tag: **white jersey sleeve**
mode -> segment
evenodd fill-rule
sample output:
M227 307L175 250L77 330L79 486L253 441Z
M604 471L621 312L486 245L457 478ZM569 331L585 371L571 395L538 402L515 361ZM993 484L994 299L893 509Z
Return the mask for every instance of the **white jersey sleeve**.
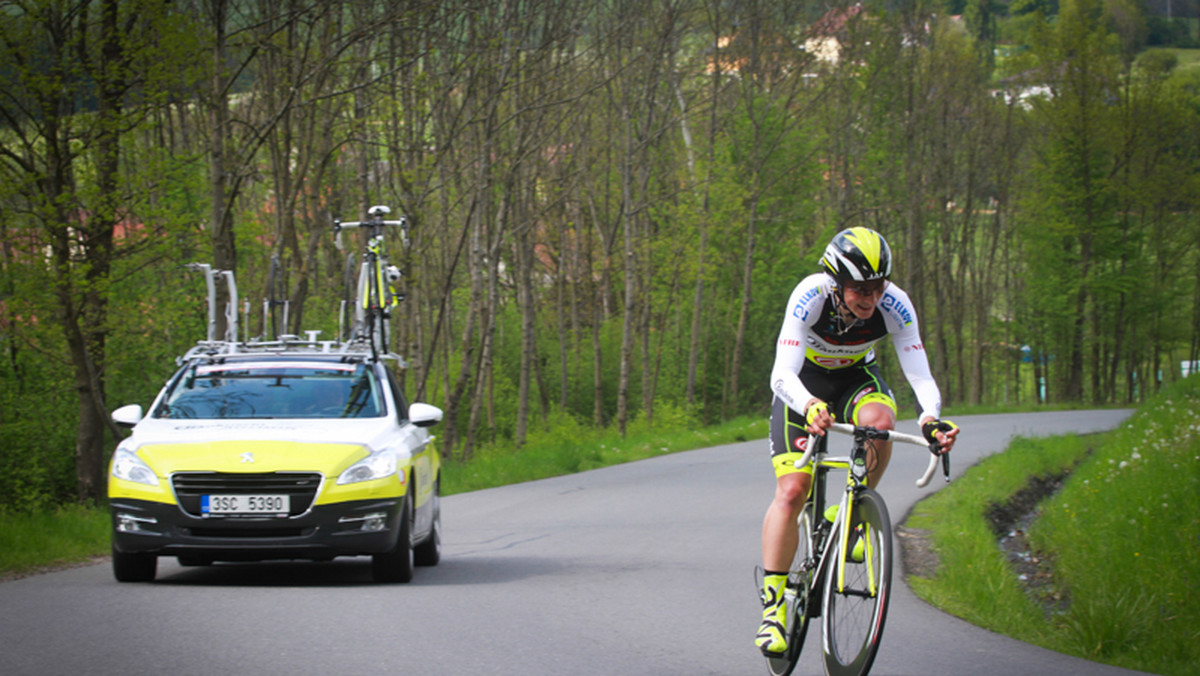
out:
M931 371L920 333L918 320L909 296L896 285L890 283L879 305L898 356L901 368L915 395L921 410L918 416L918 420L926 416L940 417L941 403L940 391Z
M798 413L804 413L804 407L813 396L803 385L798 375L805 362L808 338L812 325L817 321L821 309L830 290L830 279L826 274L821 273L808 276L796 286L789 299L786 314L777 340L776 353L771 379L773 393Z

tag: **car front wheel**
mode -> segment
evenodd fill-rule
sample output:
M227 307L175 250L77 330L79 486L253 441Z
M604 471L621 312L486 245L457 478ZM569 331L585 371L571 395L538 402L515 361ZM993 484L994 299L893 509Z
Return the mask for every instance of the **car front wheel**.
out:
M157 557L149 554L129 553L120 552L114 547L112 551L112 566L115 579L120 582L148 582L155 579L157 566Z
M405 498L400 517L396 544L388 551L372 556L372 573L374 581L384 583L406 583L412 581L414 566L414 555L412 543L412 521L413 517L411 491Z

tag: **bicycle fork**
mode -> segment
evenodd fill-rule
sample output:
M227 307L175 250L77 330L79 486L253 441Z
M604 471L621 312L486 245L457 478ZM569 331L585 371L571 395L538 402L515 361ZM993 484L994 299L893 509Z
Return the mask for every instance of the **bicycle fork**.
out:
M845 590L845 567L852 554L853 514L854 498L859 491L867 487L866 482L867 474L864 455L856 450L848 476L846 488L843 492L833 530L841 535L836 560L837 592L864 596L872 598L877 594L878 587L873 557L873 545L868 523L863 522L862 527L863 531L860 536L863 542L863 562L866 567L867 590Z

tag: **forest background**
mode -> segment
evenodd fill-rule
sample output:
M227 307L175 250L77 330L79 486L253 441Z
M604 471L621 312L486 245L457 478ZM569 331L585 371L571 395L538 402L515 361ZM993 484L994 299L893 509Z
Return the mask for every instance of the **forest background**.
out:
M949 406L1136 403L1182 374L1200 358L1200 62L1197 47L1196 3L1174 2L1184 18L1149 15L1139 0L963 0L861 3L704 0L404 0L1 0L0 18L0 508L27 510L65 502L102 500L106 458L122 433L107 416L120 403L149 403L184 351L206 332L203 277L183 267L195 261L233 272L251 307L243 336L267 335L260 310L272 261L278 261L290 332L336 336L349 252L334 246L333 220L362 218L370 205L387 204L413 224L411 245L387 244L405 274L392 343L410 362L402 378L409 397L443 407L442 453L465 460L486 444L522 445L532 429L709 423L770 410L768 376L788 295L836 231L855 224L877 228L897 256L895 278L916 305L932 367ZM887 347L879 358L905 409L913 400Z

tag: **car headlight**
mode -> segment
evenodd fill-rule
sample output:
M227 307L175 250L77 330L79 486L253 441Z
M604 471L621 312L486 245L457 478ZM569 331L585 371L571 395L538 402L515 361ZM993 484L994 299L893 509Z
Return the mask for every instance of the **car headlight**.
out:
M114 454L112 465L112 475L117 478L129 481L152 486L159 486L159 480L153 470L132 451L125 448L118 448Z
M343 485L385 478L396 474L399 463L398 454L394 451L384 451L374 453L346 469L338 478L337 485Z

